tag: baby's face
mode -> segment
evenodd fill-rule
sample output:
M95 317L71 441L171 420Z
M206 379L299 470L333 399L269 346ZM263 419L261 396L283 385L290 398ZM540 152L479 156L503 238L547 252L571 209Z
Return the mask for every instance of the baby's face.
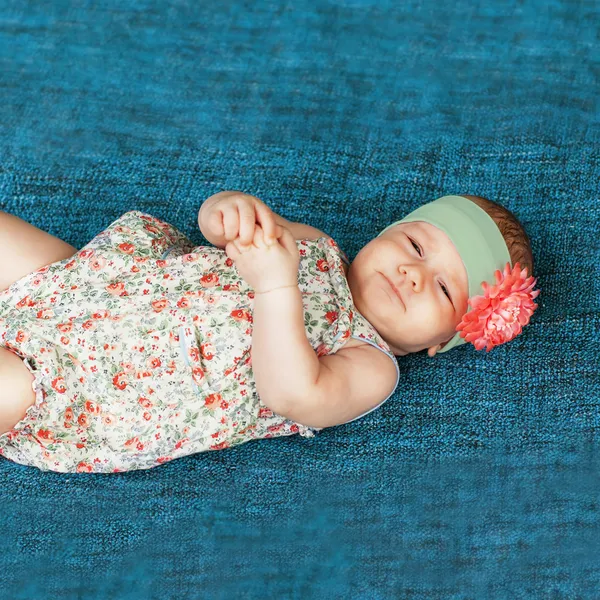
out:
M347 277L355 306L364 317L370 322L396 355L403 355L429 349L430 357L454 336L456 327L468 309L468 278L466 270L458 252L446 234L438 228L426 222L420 221L409 223L400 223L374 239L361 249L350 266ZM391 287L390 282L397 288L400 298Z

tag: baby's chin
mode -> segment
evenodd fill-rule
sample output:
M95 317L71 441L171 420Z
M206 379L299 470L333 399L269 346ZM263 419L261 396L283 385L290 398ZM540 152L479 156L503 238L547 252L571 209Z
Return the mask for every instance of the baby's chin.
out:
M438 346L440 347L436 349L436 353L440 351L444 346L447 343L451 340L453 336L449 338L445 338L444 342L433 343L410 349L402 349L398 348L395 344L391 343L388 339L378 331L379 334L382 338L387 344L392 352L396 356L405 356L409 354L413 354L420 353L426 351L429 355L429 349Z
M411 352L401 350L390 343L386 342L390 348L390 349L395 356L404 356L409 354Z
M400 349L388 339L387 340L386 336L379 331L373 326L381 337L389 347L392 353L396 356L404 356L410 353L409 351Z

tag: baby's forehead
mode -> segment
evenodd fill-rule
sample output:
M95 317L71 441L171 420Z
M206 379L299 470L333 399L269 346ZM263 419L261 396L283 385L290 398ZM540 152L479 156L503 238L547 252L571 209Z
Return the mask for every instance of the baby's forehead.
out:
M423 221L411 221L397 224L388 231L396 233L403 232L408 233L416 239L419 243L436 252L443 253L449 260L458 264L462 264L462 260L455 245L447 234L443 230L436 226Z
M391 228L390 231L398 231L407 230L419 232L427 239L430 241L435 241L439 239L443 239L451 243L451 241L441 228L423 221L412 221L400 223Z

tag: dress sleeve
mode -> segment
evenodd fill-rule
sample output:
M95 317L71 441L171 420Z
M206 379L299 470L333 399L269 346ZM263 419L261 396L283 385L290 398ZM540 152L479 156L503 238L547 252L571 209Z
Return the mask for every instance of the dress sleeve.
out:
M149 214L134 210L124 214L95 237L88 245L98 251L121 252L158 259L163 259L169 256L181 255L191 252L195 245L188 237L174 226Z

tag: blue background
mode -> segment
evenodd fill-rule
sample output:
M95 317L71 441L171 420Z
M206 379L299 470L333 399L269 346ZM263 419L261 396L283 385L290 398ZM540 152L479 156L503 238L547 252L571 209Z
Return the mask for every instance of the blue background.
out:
M298 436L253 442L232 449L194 455L150 470L110 475L45 473L0 459L0 594L6 599L139 598L352 598L387 599L596 598L600 596L599 352L600 274L598 183L600 179L598 4L592 1L441 2L437 1L155 2L88 2L4 0L0 6L0 206L79 248L127 210L140 209L174 224L198 244L207 243L197 228L197 213L204 198L224 189L253 193L286 218L310 224L332 235L351 259L386 225L438 196L456 193L483 195L514 211L531 238L540 295L531 323L517 339L486 354L466 345L431 360L423 353L400 358L401 383L384 407L349 425L325 430L310 440Z

